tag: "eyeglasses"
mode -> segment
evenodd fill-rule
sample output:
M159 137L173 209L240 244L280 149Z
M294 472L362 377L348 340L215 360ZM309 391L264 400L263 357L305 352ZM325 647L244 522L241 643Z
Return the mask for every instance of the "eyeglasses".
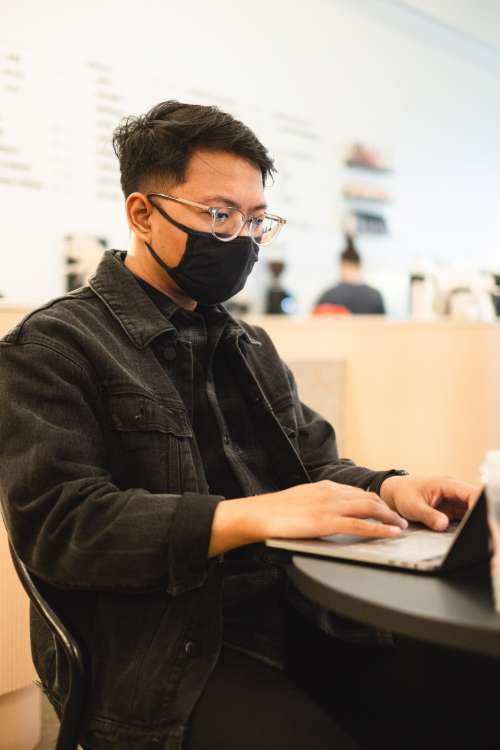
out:
M149 193L147 197L159 197L176 202L180 204L199 209L211 217L211 233L217 239L223 242L232 240L239 236L245 225L249 225L249 234L257 245L268 245L276 238L286 223L286 219L264 212L257 216L248 217L238 208L229 206L225 207L212 207L185 199L159 193Z

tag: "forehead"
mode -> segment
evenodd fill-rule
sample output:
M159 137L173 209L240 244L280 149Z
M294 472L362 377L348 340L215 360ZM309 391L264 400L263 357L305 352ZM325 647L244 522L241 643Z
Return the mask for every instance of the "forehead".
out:
M262 200L264 192L262 174L259 167L238 155L220 151L198 150L191 156L186 173L186 178L181 187L214 194L231 195L241 202L251 201L258 202Z

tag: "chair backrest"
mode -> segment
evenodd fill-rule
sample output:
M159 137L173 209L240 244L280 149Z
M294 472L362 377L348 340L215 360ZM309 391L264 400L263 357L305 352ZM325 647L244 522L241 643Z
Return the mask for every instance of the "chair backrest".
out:
M77 750L82 711L86 695L86 673L82 650L77 640L68 630L43 596L30 571L18 556L11 542L9 546L13 564L22 585L36 611L47 625L53 635L61 646L67 659L69 676L68 691L62 707L60 719L60 726L55 750Z

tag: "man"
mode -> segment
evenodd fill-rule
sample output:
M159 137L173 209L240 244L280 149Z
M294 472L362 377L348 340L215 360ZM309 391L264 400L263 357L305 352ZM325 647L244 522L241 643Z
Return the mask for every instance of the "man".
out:
M340 256L340 282L323 293L315 305L329 304L342 306L354 314L372 315L385 314L385 306L382 296L379 291L363 282L361 271L361 258L350 235L346 235L346 246Z
M216 108L167 101L140 117L127 119L114 134L131 236L129 252L107 251L89 285L50 302L27 316L1 343L0 478L4 511L13 545L86 650L91 683L80 743L93 750L280 748L319 750L355 748L355 742L345 731L353 704L345 691L355 661L392 663L390 637L314 611L287 585L286 558L261 544L268 536L305 537L350 532L369 537L396 537L411 518L440 531L448 526L448 516L438 508L444 497L461 513L477 496L477 487L447 478L426 479L403 476L399 470L375 472L338 457L333 428L299 400L292 375L264 331L234 320L220 304L241 289L254 264L285 222L267 211L263 184L274 168L267 151L246 126ZM33 657L45 691L58 711L68 683L64 663L41 620L32 614ZM308 669L293 670L292 652L305 653L315 643L331 649L339 672L329 677L334 705L329 710L299 681ZM319 634L314 617L337 638ZM366 643L351 646L340 638Z

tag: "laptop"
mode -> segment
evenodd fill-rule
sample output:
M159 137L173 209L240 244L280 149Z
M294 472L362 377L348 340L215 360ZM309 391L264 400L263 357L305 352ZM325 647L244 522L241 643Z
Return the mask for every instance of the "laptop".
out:
M300 553L315 555L378 565L405 568L428 573L443 572L485 561L490 557L485 490L476 501L467 511L459 522L451 522L447 530L442 532L433 531L420 524L411 523L397 538L377 539L346 535L335 535L313 539L297 539L273 538L266 540L266 545Z

